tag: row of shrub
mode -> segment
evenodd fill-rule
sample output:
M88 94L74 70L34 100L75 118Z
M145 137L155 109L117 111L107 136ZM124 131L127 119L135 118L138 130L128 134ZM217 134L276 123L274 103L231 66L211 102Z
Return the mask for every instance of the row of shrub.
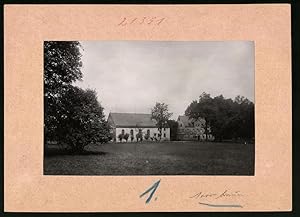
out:
M136 141L143 141L145 139L147 141L151 140L152 141L157 141L161 139L161 134L158 134L158 138L156 137L152 137L148 134L145 134L143 137L143 133L140 132L136 134ZM124 139L127 143L130 138L131 143L133 140L134 142L134 135L130 135L127 133L124 134L122 133L118 135L118 138L121 143Z

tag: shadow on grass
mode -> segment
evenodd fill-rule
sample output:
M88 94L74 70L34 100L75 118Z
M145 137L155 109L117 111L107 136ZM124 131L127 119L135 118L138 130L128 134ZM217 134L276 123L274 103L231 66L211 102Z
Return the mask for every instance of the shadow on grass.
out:
M44 153L45 156L50 156L67 155L74 155L78 156L85 155L104 155L108 153L106 152L98 151L84 150L81 152L74 152L73 150L67 149L60 149L54 148L56 149L49 149L49 148L45 150Z

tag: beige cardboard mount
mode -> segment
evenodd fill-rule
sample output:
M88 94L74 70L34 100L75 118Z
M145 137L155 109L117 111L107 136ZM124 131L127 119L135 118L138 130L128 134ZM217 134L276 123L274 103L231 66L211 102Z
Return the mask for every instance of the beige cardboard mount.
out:
M4 159L5 185L5 211L24 212L30 211L57 212L109 212L113 211L148 212L169 211L173 212L232 211L291 211L292 154L291 131L291 33L290 4L265 4L219 5L5 5L4 11L5 61L4 87L5 93L4 111L5 115ZM255 176L43 176L43 42L47 40L152 40L175 41L203 41L248 40L255 42ZM221 193L225 191L239 192L244 196L223 198L222 200L199 201L207 204L240 205L238 206L221 206L217 207L205 205L190 197L200 192L207 193ZM150 203L145 203L146 198L138 196L160 178L161 182L155 194L156 200L152 199ZM141 21L119 25L125 17L128 21L136 18ZM156 21L148 24L154 16ZM159 25L158 20L163 18L165 18ZM148 22L140 22L145 18Z

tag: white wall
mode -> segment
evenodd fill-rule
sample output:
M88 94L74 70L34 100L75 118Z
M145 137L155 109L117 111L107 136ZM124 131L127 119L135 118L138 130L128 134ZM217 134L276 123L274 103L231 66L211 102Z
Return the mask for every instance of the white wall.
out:
M154 137L154 134L156 134L156 138L158 139L158 136L159 132L158 128L116 128L116 141L119 142L118 135L122 133L122 130L124 130L124 134L128 133L130 135L130 131L133 130L134 138L133 142L134 141L136 141L136 135L139 131L139 129L142 129L143 136L143 140L145 140L144 137L147 133L147 130L150 130L150 137ZM163 127L162 132L161 140L170 140L170 128L164 128ZM128 142L131 142L130 136L129 137ZM126 141L124 140L123 140L124 142ZM165 138L164 136L165 133Z

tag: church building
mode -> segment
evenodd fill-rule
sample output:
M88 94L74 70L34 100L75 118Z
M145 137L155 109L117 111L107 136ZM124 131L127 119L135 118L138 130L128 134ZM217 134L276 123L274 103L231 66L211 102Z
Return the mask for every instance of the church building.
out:
M151 114L129 113L110 113L108 117L108 123L112 130L113 137L113 141L120 142L125 142L148 141L163 141L170 140L170 128L168 127L162 128L161 133L157 127L157 122L153 119L151 119Z

